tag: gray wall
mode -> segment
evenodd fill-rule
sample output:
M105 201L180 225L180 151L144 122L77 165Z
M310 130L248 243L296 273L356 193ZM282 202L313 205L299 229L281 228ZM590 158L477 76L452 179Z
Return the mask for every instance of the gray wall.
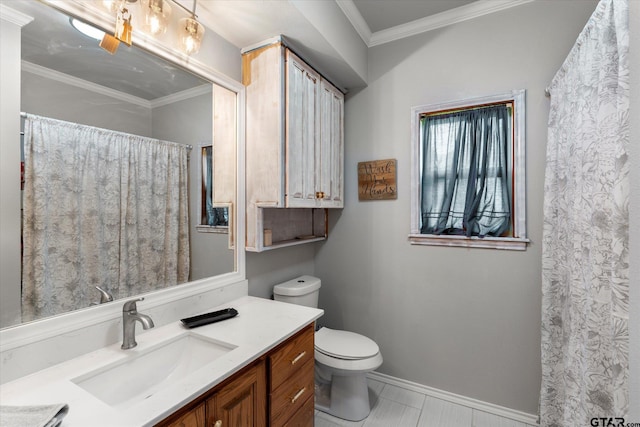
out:
M399 378L532 414L537 413L540 378L540 316L542 205L548 100L543 94L596 5L596 0L575 2L539 1L369 49L369 87L347 96L345 115L346 160L345 165L345 207L342 213L332 212L330 238L317 249L314 272L324 281L319 304L325 309L324 324L365 334L378 342L385 361L379 371ZM502 93L514 89L527 89L527 229L532 242L525 252L420 246L411 246L407 240L410 224L410 110L413 106ZM358 202L357 189L357 162L389 158L397 159L398 199L393 201Z
M193 149L190 156L190 228L191 262L190 279L195 280L235 270L234 269L234 252L228 248L228 234L206 233L198 232L195 227L199 222L200 203L198 183L201 175L200 165L201 157L199 146L204 143L211 144L212 138L212 94L209 93L153 109L152 118L153 137L185 144L193 145Z
M301 275L309 274L314 275L314 256L317 243L310 243L297 246L282 248L276 250L259 253L247 252L246 257L246 274L249 284L249 295L265 298L272 298L272 289L274 285L291 279Z
M80 87L58 81L39 75L23 71L21 89L21 107L24 112L86 125L151 137L151 109Z

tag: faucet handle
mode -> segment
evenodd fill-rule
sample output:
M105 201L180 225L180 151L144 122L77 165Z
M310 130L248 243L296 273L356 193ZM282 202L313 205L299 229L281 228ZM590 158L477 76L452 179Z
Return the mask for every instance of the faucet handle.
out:
M124 306L123 307L123 312L136 312L137 308L136 303L139 301L143 301L145 297L141 297L136 299L125 302Z

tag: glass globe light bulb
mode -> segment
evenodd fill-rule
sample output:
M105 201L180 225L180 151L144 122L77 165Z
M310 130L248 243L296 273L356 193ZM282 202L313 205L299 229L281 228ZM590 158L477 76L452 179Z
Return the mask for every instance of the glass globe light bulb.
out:
M188 55L194 54L199 51L205 31L204 27L196 20L192 18L183 18L180 22L181 27L180 34L180 42L183 52Z
M165 33L168 27L169 19L171 15L171 9L168 3L163 0L141 0L144 20L143 21L143 30L153 35L157 35Z

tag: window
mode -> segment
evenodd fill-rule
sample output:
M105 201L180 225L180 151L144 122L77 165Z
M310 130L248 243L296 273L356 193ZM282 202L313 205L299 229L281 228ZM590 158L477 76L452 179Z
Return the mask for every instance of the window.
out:
M410 240L412 244L447 246L458 246L526 250L525 205L524 89L508 94L450 103L413 107L412 112L412 214Z
M197 227L198 231L205 232L228 232L229 214L227 207L215 207L213 201L213 178L212 145L201 146L201 159L200 194L200 219Z

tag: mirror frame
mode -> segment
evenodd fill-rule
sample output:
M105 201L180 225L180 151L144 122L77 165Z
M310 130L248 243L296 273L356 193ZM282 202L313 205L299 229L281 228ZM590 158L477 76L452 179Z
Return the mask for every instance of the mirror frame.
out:
M231 231L234 237L234 271L186 283L173 287L142 294L146 299L144 308L155 308L185 298L194 296L246 280L245 253L245 168L244 161L245 139L245 87L239 82L217 71L209 66L174 49L166 46L159 41L133 30L133 45L175 64L213 83L229 89L237 94L236 192L236 206L232 210L233 222ZM65 333L122 317L122 303L109 303L86 308L58 315L0 329L0 340L3 352L23 346L55 337ZM102 28L111 28L115 24L105 12L90 8L78 0L32 0L39 1L69 16L78 18Z

